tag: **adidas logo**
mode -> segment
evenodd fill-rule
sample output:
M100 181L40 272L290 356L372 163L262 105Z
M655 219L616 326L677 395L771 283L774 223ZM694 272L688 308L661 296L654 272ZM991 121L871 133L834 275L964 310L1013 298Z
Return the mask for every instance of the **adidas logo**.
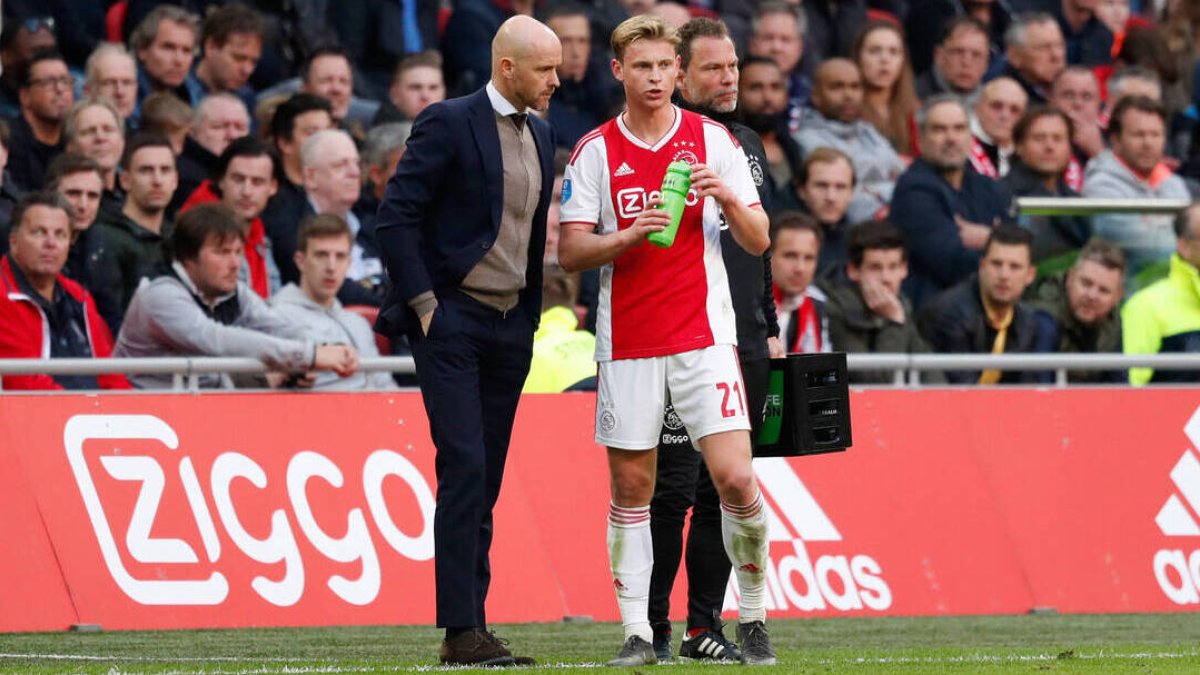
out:
M1193 448L1184 451L1169 474L1174 489L1155 517L1155 522L1162 534L1171 537L1200 537L1200 462ZM1163 593L1177 605L1200 605L1200 542L1196 542L1194 550L1162 549L1155 553L1153 561L1154 575ZM1198 408L1184 427L1185 434L1196 448L1200 448L1200 408Z
M848 611L867 609L881 611L892 607L893 596L878 562L868 555L822 555L810 558L806 544L816 542L841 542L843 537L828 515L809 491L788 461L783 458L754 459L754 468L763 492L771 549L765 572L767 589L766 604L769 610L794 609L807 612L830 609ZM737 608L736 574L727 589L724 608L730 611Z
M635 174L634 170L626 163L623 161L614 174L614 177L620 177Z

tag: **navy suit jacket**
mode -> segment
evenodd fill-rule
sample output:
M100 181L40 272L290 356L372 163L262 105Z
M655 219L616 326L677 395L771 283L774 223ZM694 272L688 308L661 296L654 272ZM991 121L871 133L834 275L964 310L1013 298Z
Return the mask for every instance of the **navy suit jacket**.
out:
M404 154L388 186L378 212L376 235L392 287L379 315L375 330L389 337L419 329L419 319L409 305L409 300L429 290L440 296L459 287L465 277L484 256L498 237L503 207L503 170L500 143L494 111L484 88L472 94L430 105L416 119ZM548 124L530 114L527 121L533 133L541 166L542 186L532 223L525 288L520 292L519 304L536 327L541 312L542 268L547 213L554 177L552 132Z

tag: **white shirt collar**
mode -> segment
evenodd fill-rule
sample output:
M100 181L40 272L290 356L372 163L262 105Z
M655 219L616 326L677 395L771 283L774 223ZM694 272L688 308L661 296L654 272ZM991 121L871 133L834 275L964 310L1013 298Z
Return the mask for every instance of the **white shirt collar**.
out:
M352 233L356 238L361 227L361 222L351 209L344 214L337 214L345 220ZM310 196L308 196L308 201L314 212L319 214L324 213Z
M526 111L520 111L499 92L492 81L490 79L485 88L487 95L494 110L501 115L506 116L520 112L528 112Z

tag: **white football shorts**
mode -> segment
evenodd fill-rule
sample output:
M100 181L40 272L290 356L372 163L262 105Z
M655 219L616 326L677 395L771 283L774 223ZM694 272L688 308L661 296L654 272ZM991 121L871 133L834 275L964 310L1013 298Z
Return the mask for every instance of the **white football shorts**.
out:
M599 444L623 450L649 450L658 446L665 405L669 399L694 443L705 436L731 430L750 430L745 391L735 346L731 345L717 345L666 356L599 362L595 441Z

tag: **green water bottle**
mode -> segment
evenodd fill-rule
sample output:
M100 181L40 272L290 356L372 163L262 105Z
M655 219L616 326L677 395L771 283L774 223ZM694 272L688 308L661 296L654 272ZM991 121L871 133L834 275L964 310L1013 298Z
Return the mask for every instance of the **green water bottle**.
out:
M685 161L674 161L668 167L662 183L662 202L657 208L666 210L671 216L670 224L662 231L650 233L647 238L650 243L659 247L666 248L672 246L686 205L687 194L691 185L691 166Z

